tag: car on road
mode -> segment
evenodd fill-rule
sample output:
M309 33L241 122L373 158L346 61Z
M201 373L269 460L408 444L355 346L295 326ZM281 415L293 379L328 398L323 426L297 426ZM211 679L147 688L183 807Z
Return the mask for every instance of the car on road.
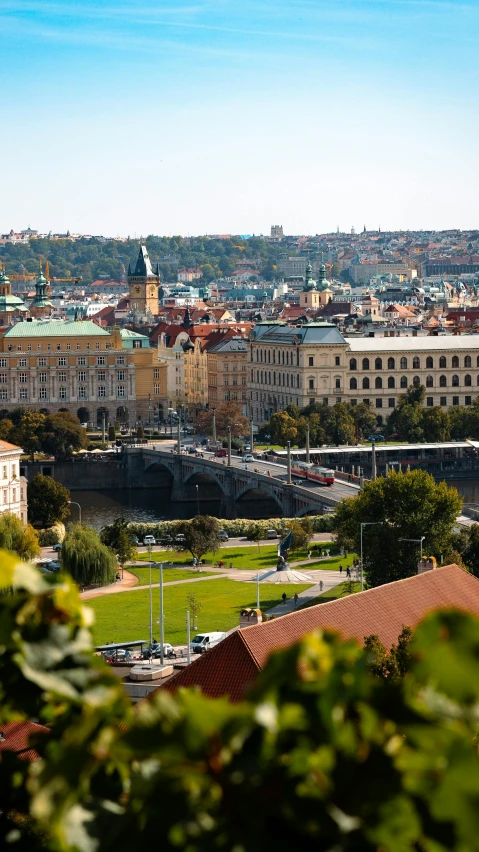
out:
M229 540L229 536L227 532L224 530L220 530L218 533L218 539L222 541L227 541Z
M156 540L156 544L161 545L169 545L173 543L173 538L170 534L165 536L161 537Z
M62 545L61 543L57 543L53 545L52 550L55 552L60 552L62 549Z
M150 545L155 545L156 543L155 537L152 535L145 535L143 541L143 545L147 546Z
M254 454L248 453L243 456L243 461L246 462L254 462L255 460Z
M151 650L151 656L156 659L161 656L161 647L160 643L154 643L151 647L149 646L143 650L142 656L144 660L149 659ZM174 650L173 646L169 643L164 643L164 649L163 653L164 657L174 656Z
M191 454L196 454L197 452L197 448L194 446L190 446L188 449L188 453Z
M243 449L245 450L243 451L250 452L251 450L251 445L249 444L245 444Z
M215 451L215 456L218 457L226 457L227 455L227 449L225 448L220 448Z
M175 543L184 543L185 541L185 535L183 534L177 534L174 538Z
M269 539L274 539L278 537L278 534L276 530L274 529L268 529L266 532L266 538Z
M138 537L133 535L134 536L130 536L130 541L133 545L138 546L140 543Z
M380 435L372 435L368 436L367 441L370 442L384 442L385 439L384 436L379 434Z

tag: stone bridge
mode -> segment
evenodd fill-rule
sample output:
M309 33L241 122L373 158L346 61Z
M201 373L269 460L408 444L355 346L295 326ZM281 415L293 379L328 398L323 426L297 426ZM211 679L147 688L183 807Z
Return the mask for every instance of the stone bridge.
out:
M270 498L277 505L278 516L291 517L301 517L310 513L321 514L337 504L343 495L337 496L328 489L310 489L302 485L289 485L284 481L264 473L234 466L228 467L225 460L206 459L184 454L178 455L170 451L164 451L146 447L127 448L123 455L129 470L129 483L139 485L145 474L158 470L168 471L172 478L171 501L191 501L195 499L195 480L216 485L221 496L220 515L225 518L234 518L238 516L239 502L250 494L252 499Z

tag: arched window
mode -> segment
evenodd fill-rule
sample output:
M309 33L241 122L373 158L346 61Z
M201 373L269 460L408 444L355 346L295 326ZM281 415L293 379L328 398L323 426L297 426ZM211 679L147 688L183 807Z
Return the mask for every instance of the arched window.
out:
M369 389L370 387L369 377L368 379L367 377L362 379L362 385L363 389Z
M369 359L365 358L362 361L362 369L365 370L369 370Z
M288 388L289 386L289 374L287 374L286 377L286 384Z
M429 369L433 369L433 358L429 356L426 359L426 368Z
M382 387L382 378L380 377L376 377L375 381L375 385L376 389L381 389Z
M416 388L417 387L420 385L420 377L418 376L414 376L413 380L413 384Z
M375 369L378 370L382 370L382 359L380 358L376 358L375 361Z
M389 377L388 380L388 388L395 388L395 381L394 377Z
M355 371L357 368L357 362L355 358L351 358L349 364L349 368L351 371Z
M357 389L357 379L355 378L351 378L350 381L350 389L355 390Z
M273 375L273 385L276 385L276 372L274 372Z
M413 369L420 369L420 360L418 356L415 356L413 359Z
M434 383L433 380L433 376L429 375L426 378L426 387L433 387Z
M471 375L467 374L465 375L464 382L465 386L469 387L473 384L472 383Z
M445 369L447 365L445 356L441 356L439 360L439 367L443 369L444 367Z
M388 369L395 369L395 359L391 357L388 359L387 365L388 363Z
M471 368L472 364L471 356L467 355L464 359L464 367L467 368Z
M452 380L452 386L455 387L459 387L459 376L457 375L453 375Z
M271 350L268 350L268 363L271 363Z
M407 378L406 376L402 376L400 380L400 387L402 388L406 388L408 387L408 383Z
M477 356L477 360L476 364L477 362L477 366L479 369L479 356Z
M442 375L441 374L439 381L440 388L441 387L446 387L447 385L447 381L446 376Z
M459 366L459 357L457 356L453 356L452 359L452 368L458 368Z
M407 358L403 357L400 360L400 369L407 369Z

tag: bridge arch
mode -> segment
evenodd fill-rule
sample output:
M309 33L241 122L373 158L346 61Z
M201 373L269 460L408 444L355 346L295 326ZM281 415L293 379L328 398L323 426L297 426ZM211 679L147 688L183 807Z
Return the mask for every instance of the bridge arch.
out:
M191 484L197 484L210 482L210 483L214 482L220 490L222 495L226 492L223 484L220 479L212 469L198 465L183 478L183 485ZM191 481L195 479L198 480L198 483Z
M235 503L237 512L240 505L248 504L249 511L239 515L241 517L263 517L267 517L269 513L264 514L264 509L265 505L273 506L278 509L278 516L282 516L284 513L283 505L279 497L275 494L274 490L260 482L253 481L249 483L235 495ZM250 510L254 509L254 504L259 503L260 499L262 502L263 513L255 514ZM265 502L264 497L270 498Z
M309 515L321 515L325 514L325 506L314 506L310 505L308 506L304 506L296 512L295 517L300 518L305 517Z

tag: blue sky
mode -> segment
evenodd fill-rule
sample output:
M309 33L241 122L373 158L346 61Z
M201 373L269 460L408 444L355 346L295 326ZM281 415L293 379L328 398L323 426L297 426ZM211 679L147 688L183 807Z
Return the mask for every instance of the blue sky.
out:
M352 227L413 228L477 227L479 28L478 0L257 0L204 2L192 0L83 0L0 0L2 159L0 231L28 227L105 234L267 233L271 224L283 224L286 233L316 233Z

